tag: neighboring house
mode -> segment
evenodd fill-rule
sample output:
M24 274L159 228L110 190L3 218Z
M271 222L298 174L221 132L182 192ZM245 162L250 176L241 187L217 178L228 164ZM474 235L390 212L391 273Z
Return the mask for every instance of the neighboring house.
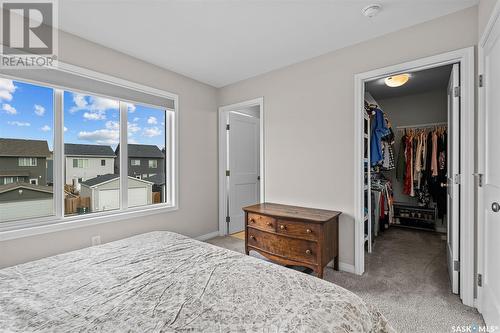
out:
M144 179L165 173L165 157L161 150L155 145L128 144L128 175L138 179ZM120 145L118 145L115 151L117 157L115 161L115 174L119 174L119 161Z
M81 185L80 197L90 197L92 212L116 209L120 208L120 200L119 189L120 183L118 174L107 174L82 182ZM153 183L132 177L129 177L128 184L128 206L132 207L148 205L152 203L152 189Z
M27 183L44 186L47 185L47 158L51 155L48 146L47 141L37 140L11 139L7 138L0 138L0 185L16 183Z
M54 214L53 195L53 188L48 186L35 185L27 183L10 183L12 184L0 185L0 222L53 215Z
M89 179L97 177L101 175L110 174L114 173L115 154L110 146L102 145L72 144L65 144L65 183L69 185L77 185L77 191L78 189L78 184Z

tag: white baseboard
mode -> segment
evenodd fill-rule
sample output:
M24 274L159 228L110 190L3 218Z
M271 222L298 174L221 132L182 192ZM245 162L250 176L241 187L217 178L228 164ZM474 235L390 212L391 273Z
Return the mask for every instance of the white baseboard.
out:
M207 234L196 237L195 238L196 240L205 241L215 237L219 236L219 232L218 230Z
M354 265L341 262L339 262L339 270L342 271L350 273L355 274L355 267Z

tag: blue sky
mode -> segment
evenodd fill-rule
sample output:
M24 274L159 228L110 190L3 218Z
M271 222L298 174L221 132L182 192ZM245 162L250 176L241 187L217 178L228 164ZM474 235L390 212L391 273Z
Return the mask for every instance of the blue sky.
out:
M5 138L36 139L48 141L49 147L52 151L53 143L53 89L0 78L0 137ZM101 144L109 145L115 148L119 139L119 122L118 101L65 91L64 96L64 113L65 143ZM129 143L150 144L157 145L161 150L165 145L165 111L137 104L129 104L128 121Z

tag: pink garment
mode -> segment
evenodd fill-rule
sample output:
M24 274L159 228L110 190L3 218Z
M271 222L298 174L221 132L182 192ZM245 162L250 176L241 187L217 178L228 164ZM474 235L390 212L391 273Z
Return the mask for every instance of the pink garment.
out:
M433 132L432 137L432 147L431 164L431 168L432 176L438 176L438 169L437 150L437 136L436 132Z

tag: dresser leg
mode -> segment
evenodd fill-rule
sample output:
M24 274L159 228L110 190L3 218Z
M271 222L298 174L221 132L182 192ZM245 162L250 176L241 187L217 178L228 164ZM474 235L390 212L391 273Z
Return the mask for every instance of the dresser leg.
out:
M339 258L337 255L334 259L334 270L339 271Z
M319 267L321 268L318 268L317 273L317 277L321 279L323 279L323 267Z
M249 255L249 251L246 247L245 251L246 255Z

